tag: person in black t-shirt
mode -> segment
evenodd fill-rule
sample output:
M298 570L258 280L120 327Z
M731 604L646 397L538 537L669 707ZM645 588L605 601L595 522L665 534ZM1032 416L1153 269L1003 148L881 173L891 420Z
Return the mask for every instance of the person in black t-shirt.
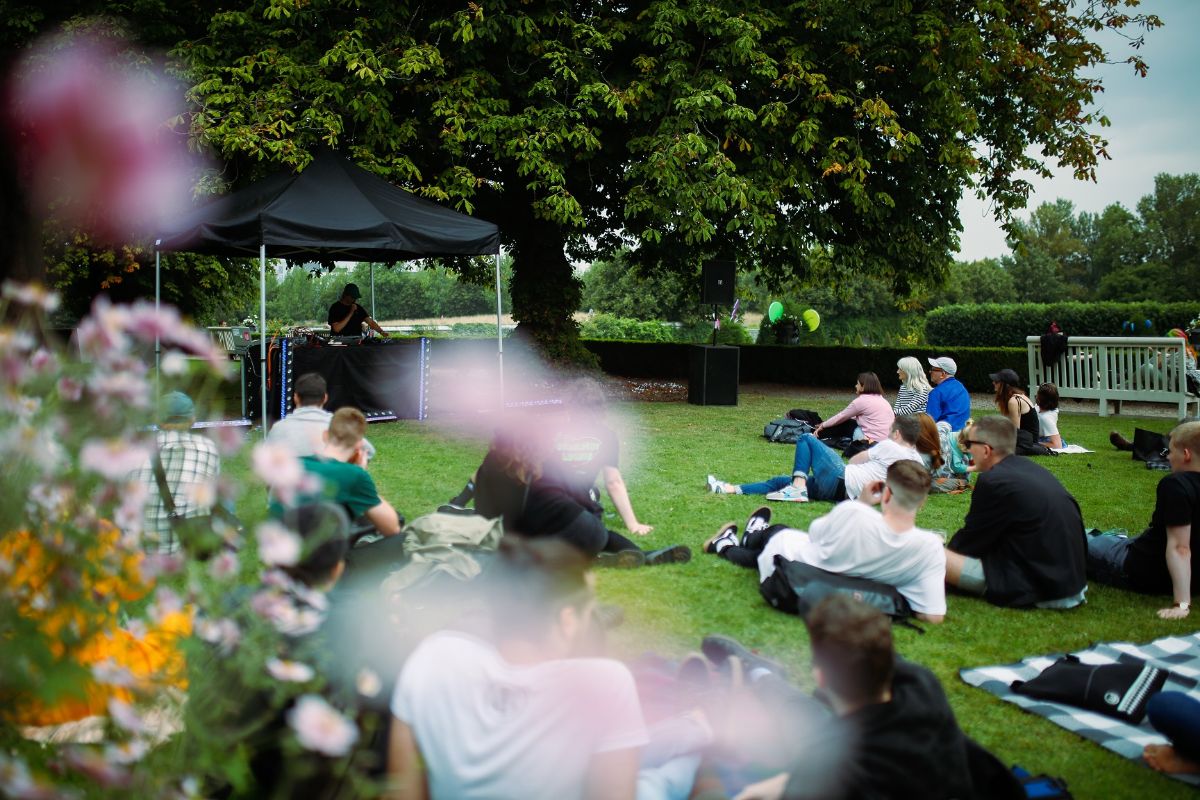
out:
M1174 604L1157 612L1161 619L1182 619L1189 616L1194 553L1190 546L1191 533L1200 529L1200 422L1189 422L1177 426L1170 435L1167 457L1172 471L1161 479L1156 490L1156 502L1149 526L1139 537L1090 535L1088 539L1087 566L1089 576L1103 583L1147 594L1172 594Z
M894 651L890 620L877 610L847 595L837 593L822 600L806 619L811 643L813 674L838 721L821 727L823 736L798 748L788 771L743 789L734 800L837 800L855 798L967 798L976 796L967 738L959 726L938 679L929 669L902 659ZM747 675L753 682L757 664L750 664ZM780 684L773 682L766 685L777 693ZM770 678L765 676L753 683L754 688Z
M341 298L330 307L327 320L333 334L345 336L356 336L362 334L362 326L364 322L381 336L389 336L378 324L357 302L362 294L355 283L348 283L345 287Z

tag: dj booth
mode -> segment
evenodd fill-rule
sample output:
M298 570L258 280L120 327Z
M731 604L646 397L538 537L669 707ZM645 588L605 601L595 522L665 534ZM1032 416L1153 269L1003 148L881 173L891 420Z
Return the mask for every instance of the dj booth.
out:
M307 336L275 337L268 340L267 367L268 416L280 420L293 410L293 385L296 378L308 372L316 372L326 379L329 397L326 408L332 411L347 405L360 408L371 422L395 419L425 419L427 412L427 393L429 378L429 339L391 340ZM261 414L258 340L249 341L242 359L242 377L244 389L243 413L256 420Z

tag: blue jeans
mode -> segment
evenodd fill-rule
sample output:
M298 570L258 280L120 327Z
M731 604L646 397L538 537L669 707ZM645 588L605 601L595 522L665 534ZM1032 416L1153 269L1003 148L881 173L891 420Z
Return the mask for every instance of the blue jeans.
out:
M1200 761L1200 702L1183 692L1164 691L1152 696L1147 704L1146 710L1149 721L1154 728L1169 739L1178 753L1193 761Z
M1128 575L1124 567L1129 548L1133 541L1131 537L1118 535L1097 535L1087 534L1086 571L1088 576L1100 583L1128 590L1132 589Z
M813 434L805 433L796 441L793 469L793 475L806 475L809 498L813 500L832 501L838 497L840 484L844 476L845 466L839 453L826 445ZM741 485L742 494L764 494L782 489L793 481L790 476L776 476L765 481Z

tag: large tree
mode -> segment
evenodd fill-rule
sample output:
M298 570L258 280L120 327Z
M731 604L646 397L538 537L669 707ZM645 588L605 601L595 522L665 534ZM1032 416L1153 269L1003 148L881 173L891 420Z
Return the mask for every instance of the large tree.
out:
M965 187L992 199L1002 219L1023 205L1030 187L1018 173L1063 164L1088 179L1104 149L1092 103L1100 83L1084 75L1107 55L1087 37L1104 28L1141 32L1159 21L1135 12L1136 0L804 0L784 3L755 0L478 0L442 4L395 0L251 0L216 8L203 34L185 37L174 50L192 87L192 133L233 165L223 177L239 184L280 163L302 168L320 141L346 148L358 162L396 182L497 222L517 261L512 286L515 318L545 341L571 341L580 291L570 260L608 256L629 245L633 267L668 267L694 277L703 257L730 256L774 285L809 274L805 254L818 245L829 253L834 275L857 272L885 279L899 290L942 277L960 227L955 204Z

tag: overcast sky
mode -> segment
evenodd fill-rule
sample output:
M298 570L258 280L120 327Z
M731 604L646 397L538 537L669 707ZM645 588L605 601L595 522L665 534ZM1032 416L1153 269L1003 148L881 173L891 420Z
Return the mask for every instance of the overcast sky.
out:
M1063 198L1073 201L1077 213L1081 211L1098 212L1114 202L1133 210L1141 197L1152 192L1155 174L1200 172L1200 0L1143 0L1140 10L1161 17L1164 26L1148 34L1140 52L1149 65L1148 77L1139 79L1128 64L1107 65L1097 69L1106 89L1098 98L1098 105L1112 126L1096 130L1108 140L1111 160L1099 162L1096 183L1075 181L1069 171L1055 169L1054 180L1033 179L1033 191L1026 209L1017 215L1024 219L1040 204ZM988 212L986 204L969 195L959 205L962 227L960 261L1003 256L1009 252L1001 229ZM1108 33L1102 41L1116 59L1131 52L1125 40Z

